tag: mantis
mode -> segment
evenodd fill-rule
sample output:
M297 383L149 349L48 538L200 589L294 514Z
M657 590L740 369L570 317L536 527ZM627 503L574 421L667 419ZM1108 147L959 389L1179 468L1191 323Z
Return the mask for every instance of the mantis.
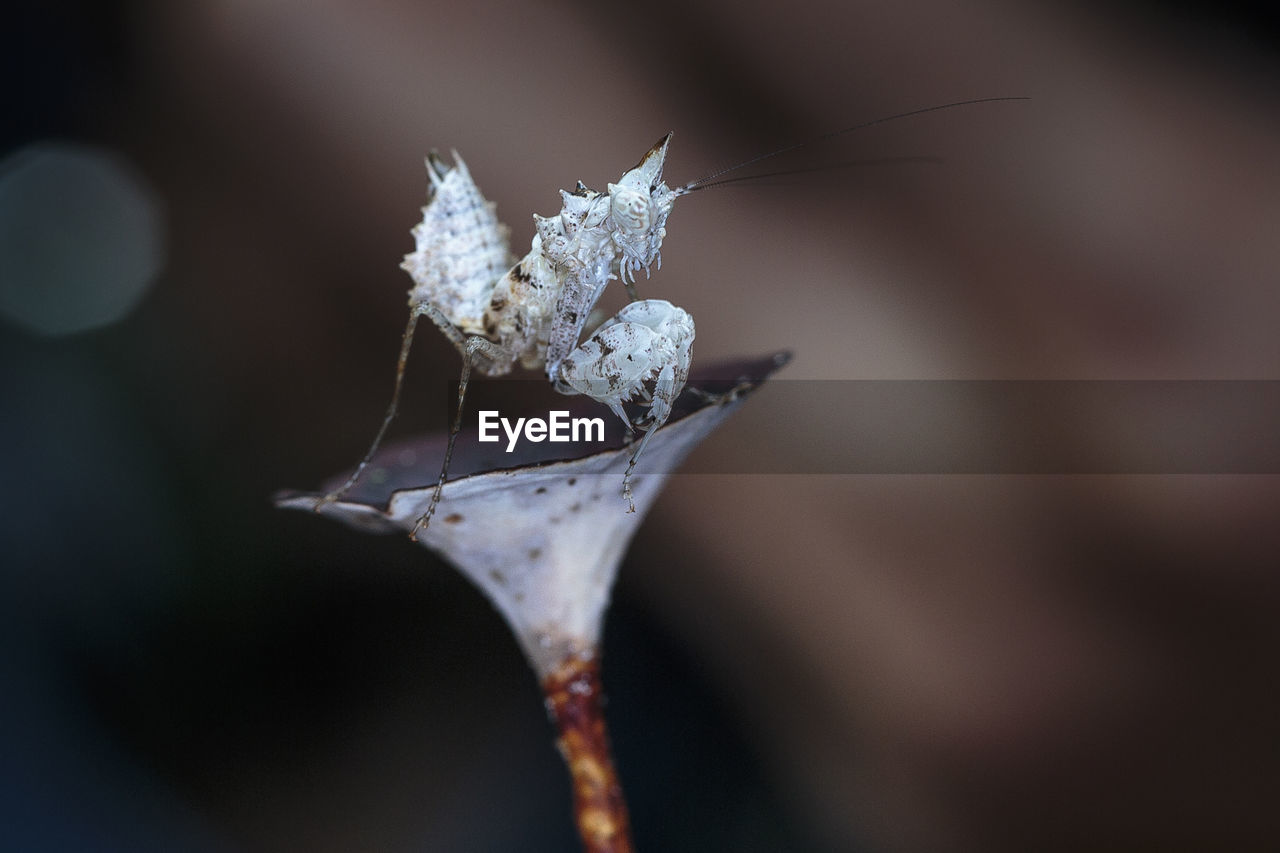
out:
M561 190L562 208L555 217L534 216L536 231L527 254L512 264L508 228L497 219L494 204L485 199L456 151L449 165L433 152L426 160L430 189L422 220L412 231L417 246L400 264L413 280L391 403L369 450L345 482L318 502L317 509L342 497L361 477L380 445L398 409L407 361L419 319L425 316L452 342L462 356L457 412L450 431L444 462L429 506L415 524L411 538L428 525L440 499L462 418L467 387L473 370L490 377L505 375L517 367L542 371L559 393L584 395L604 404L625 424L629 436L643 429L624 475L621 493L632 511L630 477L651 435L666 422L690 372L695 326L691 314L663 299L639 299L634 288L635 273L661 267L660 252L674 199L694 191L759 176L721 178L726 174L815 142L896 119L967 105L1027 98L997 97L954 102L905 112L837 130L812 140L770 151L672 190L661 177L671 136L665 136L603 193L578 182L573 192ZM623 282L631 301L581 341L590 314L611 279ZM649 411L632 420L623 406L635 402Z
M602 194L579 182L573 192L561 191L563 207L556 217L535 216L536 231L528 253L508 269L508 229L497 220L494 205L483 197L456 151L451 166L432 153L427 160L431 194L421 222L412 230L417 246L401 263L414 282L409 294L410 316L403 335L392 401L370 449L344 484L323 498L322 504L336 500L356 483L377 450L398 408L407 361L419 318L428 317L458 349L463 359L456 414L433 499L416 524L411 539L428 524L438 504L461 423L467 386L473 370L487 376L502 376L518 365L531 370L541 369L559 393L585 395L607 405L625 424L630 435L639 427L646 433L635 448L623 479L622 493L632 510L630 476L650 436L665 423L688 377L695 326L689 313L665 300L635 298L634 274L660 266L660 251L674 197L690 189L672 190L661 180L670 134L666 135ZM622 279L633 300L579 344L589 315L610 280ZM622 405L632 401L648 408L648 416L632 420Z

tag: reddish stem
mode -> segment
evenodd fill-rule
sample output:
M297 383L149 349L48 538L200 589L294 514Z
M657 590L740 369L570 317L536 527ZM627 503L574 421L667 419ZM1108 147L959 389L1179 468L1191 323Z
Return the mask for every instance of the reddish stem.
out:
M598 660L594 658L584 660L573 657L563 663L542 683L548 711L559 734L557 744L570 772L573 787L574 815L586 853L634 853L625 801L611 757L603 712Z

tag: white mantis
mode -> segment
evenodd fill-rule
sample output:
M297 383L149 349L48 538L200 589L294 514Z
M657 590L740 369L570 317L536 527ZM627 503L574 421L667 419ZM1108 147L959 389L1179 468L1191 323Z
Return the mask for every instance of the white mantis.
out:
M418 246L401 264L415 282L410 292L410 317L404 333L392 402L371 448L346 482L323 501L335 501L357 481L376 451L397 410L405 368L418 318L428 316L463 355L457 413L431 505L415 525L414 535L428 524L438 503L461 422L466 390L472 368L487 376L505 375L518 363L529 370L541 368L560 393L586 395L609 406L631 431L644 428L624 476L622 492L630 504L630 476L650 436L665 423L688 376L695 329L690 314L664 300L635 300L578 345L587 319L610 279L621 278L634 300L634 273L660 264L660 249L673 199L690 188L672 191L661 179L670 133L603 194L581 184L571 193L562 190L563 208L557 217L535 216L536 232L529 253L508 269L508 229L496 220L494 205L483 198L455 151L453 167L433 155L426 161L432 185L431 199L413 232ZM648 418L632 421L622 405L633 400L649 408Z
M527 369L543 369L558 392L583 395L604 403L625 423L629 435L644 428L624 475L621 493L630 502L630 477L651 435L665 423L688 377L695 329L691 315L663 299L638 300L633 285L635 272L661 266L660 250L675 197L738 179L716 180L726 173L799 148L804 142L764 154L672 190L661 179L670 133L603 194L579 183L573 192L561 191L563 206L557 217L535 216L536 230L529 253L512 266L508 246L509 230L497 220L493 204L484 199L456 151L452 167L433 154L426 161L432 189L422 220L413 230L417 248L401 264L413 280L392 401L370 449L344 484L324 497L316 508L338 499L356 483L372 459L396 413L417 319L428 316L463 355L457 410L440 475L430 505L417 522L411 537L428 524L438 504L461 423L466 391L472 368L489 377L508 374L517 363ZM579 344L588 316L611 279L621 279L632 301ZM1001 97L948 103L889 116L826 134L821 140L895 119L972 104L1026 99ZM622 405L634 401L649 408L648 417L632 421Z

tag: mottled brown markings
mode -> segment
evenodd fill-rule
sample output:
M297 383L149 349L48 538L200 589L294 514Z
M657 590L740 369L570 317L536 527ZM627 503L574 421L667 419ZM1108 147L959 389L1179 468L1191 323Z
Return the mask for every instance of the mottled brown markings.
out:
M535 494L544 494L547 492L547 488L544 486L540 486L535 489Z
M497 584L505 586L507 582L507 578L500 570L495 569L490 571L489 575L491 579L497 583Z
M460 523L464 520L464 516L458 513L452 513L444 517L444 522L451 524L456 524Z
M528 551L528 560L535 561L541 558L543 552L541 548L533 548Z
M572 477L568 479L567 483L570 487L576 485L577 479L576 477Z

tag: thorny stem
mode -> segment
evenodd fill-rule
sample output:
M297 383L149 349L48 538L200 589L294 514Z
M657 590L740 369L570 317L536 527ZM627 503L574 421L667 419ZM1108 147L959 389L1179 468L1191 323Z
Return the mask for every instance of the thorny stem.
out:
M557 745L568 767L572 779L574 816L586 853L634 853L626 804L611 756L603 712L598 658L581 659L575 656L564 661L543 683L547 709L559 735Z

